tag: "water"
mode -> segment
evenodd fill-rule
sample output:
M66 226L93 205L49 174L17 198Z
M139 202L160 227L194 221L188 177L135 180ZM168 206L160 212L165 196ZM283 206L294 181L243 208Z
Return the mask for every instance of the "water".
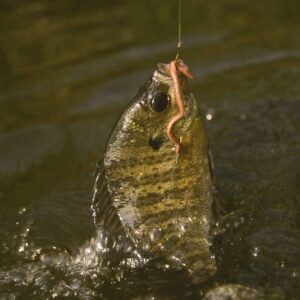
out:
M171 273L165 274L157 270L128 270L119 275L100 267L99 257L90 207L95 164L101 156L110 130L119 114L144 80L148 78L158 62L169 62L176 53L177 27L174 17L177 13L176 1L66 1L62 2L2 0L0 6L0 255L0 299L78 298L85 299L198 299L204 291L224 283L236 283L272 293L278 297L297 300L300 289L300 224L299 169L300 63L300 33L299 0L265 0L261 2L225 0L217 4L193 0L183 3L183 57L198 78L191 87L204 113L214 159L215 196L219 217L214 246L214 250L218 263L218 274L205 286L191 286L181 274Z

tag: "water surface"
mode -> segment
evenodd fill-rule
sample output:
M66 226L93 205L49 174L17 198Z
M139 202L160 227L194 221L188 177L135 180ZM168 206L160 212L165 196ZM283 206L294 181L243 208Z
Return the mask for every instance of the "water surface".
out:
M184 47L182 55L198 78L190 85L204 114L214 160L215 196L219 217L214 246L214 250L218 263L218 273L207 286L191 286L178 274L140 271L104 276L89 241L94 238L95 233L90 207L95 165L102 155L108 135L116 119L140 86L152 73L158 62L168 62L174 57L177 31L175 19L177 12L176 1L78 1L32 1L2 0L0 6L0 259L0 299L78 298L131 299L199 299L203 291L224 283L235 283L270 291L279 297L287 299L298 299L300 288L300 233L299 160L300 140L299 134L300 100L300 3L295 0L265 0L261 2L225 0L217 4L194 0L184 1L183 20Z

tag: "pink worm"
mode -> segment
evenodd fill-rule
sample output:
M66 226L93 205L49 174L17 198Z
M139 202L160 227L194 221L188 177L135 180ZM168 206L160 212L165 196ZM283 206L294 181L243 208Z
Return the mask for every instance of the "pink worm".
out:
M182 73L188 78L193 79L194 77L191 73L186 65L184 64L182 60L173 60L175 61L171 61L169 66L170 70L170 74L173 81L173 84L175 92L175 97L176 101L179 111L179 113L172 118L168 124L167 129L167 134L169 139L175 146L175 152L177 156L180 154L181 149L181 145L180 141L174 133L173 131L173 127L180 119L184 118L185 113L185 109L182 97L182 93L177 70L178 71Z

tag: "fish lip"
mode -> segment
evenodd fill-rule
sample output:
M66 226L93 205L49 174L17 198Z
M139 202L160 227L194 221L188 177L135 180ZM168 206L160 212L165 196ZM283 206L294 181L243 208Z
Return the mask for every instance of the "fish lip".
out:
M157 70L160 74L165 76L171 79L171 77L169 69L170 68L169 64L163 63L158 63L157 66Z
M161 82L165 83L169 85L172 85L172 79L170 75L169 68L169 64L162 63L158 63L157 65L157 69L154 71L153 78L154 81Z

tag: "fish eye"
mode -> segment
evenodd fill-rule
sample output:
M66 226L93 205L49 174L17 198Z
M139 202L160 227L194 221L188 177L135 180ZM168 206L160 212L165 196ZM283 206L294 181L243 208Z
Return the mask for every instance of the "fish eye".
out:
M166 93L160 92L159 92L154 95L155 96L151 99L150 103L151 109L155 112L161 112L165 110L168 106L170 101L169 97Z

